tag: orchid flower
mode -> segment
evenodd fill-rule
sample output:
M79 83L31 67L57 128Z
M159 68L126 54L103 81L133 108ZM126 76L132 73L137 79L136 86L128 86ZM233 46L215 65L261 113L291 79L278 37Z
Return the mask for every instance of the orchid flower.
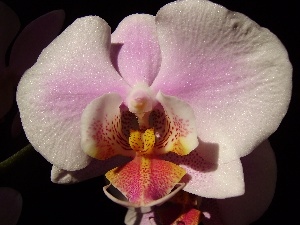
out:
M22 208L22 198L21 194L17 191L11 188L7 187L0 187L0 218L1 224L6 225L16 225L20 216Z
M232 12L221 6L205 0L184 0L167 4L159 10L156 16L141 14L130 15L123 20L112 34L109 25L102 19L96 16L89 16L77 19L48 46L43 50L34 66L26 71L18 86L17 100L25 133L34 148L52 164L51 179L57 183L74 183L105 174L110 184L103 189L110 199L129 208L125 224L157 224L162 217L157 215L169 204L178 204L176 198L184 191L188 193L186 202L179 203L193 212L193 223L199 222L202 216L204 224L247 224L258 218L269 205L274 191L276 176L276 163L270 146L266 140L278 127L287 110L290 99L292 69L286 50L276 36L240 13ZM259 205L246 210L244 204L259 195L254 187L262 187L263 196ZM190 219L188 212L176 218L182 223L182 218ZM229 210L239 209L242 214L238 216ZM259 170L263 176L254 176ZM197 196L195 205L193 195Z
M8 65L6 65L5 58L9 47L20 28L20 23L17 16L8 6L1 2L0 3L0 78L0 101L1 105L0 110L0 118L2 119L8 112L12 106L16 88L19 81L25 70L32 66L35 62L43 48L45 48L59 33L62 27L64 19L64 14L63 10L55 10L40 17L28 24L20 33L15 40L11 48ZM19 121L19 115L16 115L13 124L12 133L15 134L14 130L17 130L18 124L22 124Z

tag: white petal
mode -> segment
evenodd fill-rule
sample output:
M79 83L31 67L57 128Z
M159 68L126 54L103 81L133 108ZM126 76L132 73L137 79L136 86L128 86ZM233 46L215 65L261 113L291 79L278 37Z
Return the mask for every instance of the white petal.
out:
M276 36L266 29L259 26L249 18L239 13L232 12L223 7L208 1L185 0L168 4L159 11L156 17L159 41L162 52L162 61L161 70L151 86L155 91L161 91L165 94L175 96L189 103L193 109L196 117L198 133L201 140L219 145L218 154L218 163L231 161L248 154L260 143L276 130L287 110L291 94L291 81L292 70L286 50ZM201 156L215 164L215 157L204 149L200 149Z
M18 86L17 99L23 126L27 137L36 150L40 152L45 158L57 167L67 170L77 170L83 168L88 165L91 159L82 150L80 144L80 120L82 112L88 103L94 99L106 93L113 91L125 96L128 86L114 69L111 63L109 47L110 43L110 28L105 21L97 17L90 16L78 19L73 23L46 48L41 53L36 64L28 70L22 78Z

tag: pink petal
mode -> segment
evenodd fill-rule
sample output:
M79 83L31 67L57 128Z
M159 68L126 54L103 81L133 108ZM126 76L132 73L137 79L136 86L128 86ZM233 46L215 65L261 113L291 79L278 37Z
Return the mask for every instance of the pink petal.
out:
M19 84L17 94L17 102L19 107L22 123L27 137L36 150L40 152L49 162L62 169L74 171L83 168L89 164L91 158L82 151L80 144L80 120L82 112L87 105L94 99L108 92L116 92L121 94L123 98L126 96L127 89L127 85L118 74L113 67L110 61L109 42L110 44L110 28L107 23L98 17L91 16L78 19L72 24L47 47L43 51L39 57L37 62L33 67L26 71Z
M275 131L286 113L291 93L291 77L292 69L285 49L276 36L266 29L260 27L254 22L242 14L229 11L225 8L208 1L199 1L187 0L168 4L159 11L156 17L158 36L162 54L162 63L160 71L151 87L156 91L160 90L166 94L178 97L190 104L194 111L196 118L199 137L202 141L218 144L218 162L228 162L234 160L251 152L253 148ZM203 149L199 149L200 155L208 161L215 162L215 157Z
M121 155L134 157L135 153L130 147L128 142L128 138L122 133L121 111L120 107L122 103L122 99L119 94L111 93L110 94L106 94L96 99L89 103L82 113L81 122L81 146L83 151L90 156L97 159L101 160L105 160L113 156L117 155Z
M179 156L173 153L169 154L163 156L163 159L168 160L180 166L186 170L187 174L181 181L187 183L184 189L186 191L195 194L199 196L210 198L219 198L219 199L242 195L244 191L243 169L240 160L233 161L225 164L215 164L208 162L202 158L200 152L199 152L201 148L209 149L212 151L218 147L207 143L200 142L199 146L193 151L189 154L185 156Z
M68 171L55 167L57 166L52 166L51 175L51 181L55 183L62 184L67 184L80 182L89 179L100 176L104 174L108 171L118 166L121 166L133 159L128 157L120 156L115 156L103 161L94 159L91 162L88 166L80 170L74 171Z
M21 194L17 191L11 188L7 187L0 187L0 217L1 225L16 225L17 223L22 210L22 198Z
M5 67L5 57L7 49L13 40L13 39L17 33L20 27L20 23L18 17L13 10L10 9L7 5L2 2L0 2L0 77L2 72L1 70Z
M117 69L125 80L132 86L139 82L143 82L149 85L152 83L159 70L161 62L161 53L157 38L155 20L154 16L143 14L136 14L127 17L122 21L112 35L112 55L113 60Z
M16 40L12 48L10 58L10 62L9 64L13 71L15 76L15 80L16 84L18 83L21 76L22 76L26 69L30 68L36 61L39 55L44 48L58 35L61 30L64 20L65 14L63 10L55 10L40 17L35 20L25 27L20 34Z
M156 142L156 146L160 154L164 154L170 151L174 152L179 155L187 155L198 146L197 131L195 125L195 117L192 108L187 104L176 97L163 95L160 91L156 97L162 106L165 114L164 117L168 119L166 119L166 123L162 125L166 131L160 134L161 138Z
M225 224L232 225L236 225L249 224L259 218L264 213L271 203L275 190L277 173L275 156L269 141L265 141L260 145L249 155L241 159L243 164L245 180L245 194L239 197L225 199L223 200L217 200L221 216Z

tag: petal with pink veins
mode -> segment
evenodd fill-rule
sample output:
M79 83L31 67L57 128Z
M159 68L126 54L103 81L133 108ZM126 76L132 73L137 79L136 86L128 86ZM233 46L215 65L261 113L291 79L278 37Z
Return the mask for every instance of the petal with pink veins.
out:
M158 38L162 54L162 61L161 68L151 87L155 91L161 91L165 94L175 96L191 105L195 114L198 134L202 141L219 144L219 150L218 163L229 162L246 155L256 146L276 130L287 110L291 94L291 81L292 69L286 50L276 36L266 29L259 26L249 18L239 13L230 11L223 7L208 1L198 1L188 0L170 3L160 9L156 17ZM214 163L215 159L203 149L197 149L203 158Z
M134 14L123 19L122 21L112 35L112 60L116 68L124 79L132 86L140 82L146 83L150 86L159 71L161 62L161 53L157 37L156 31L155 16L144 14Z
M163 154L172 151L179 155L187 155L198 146L197 130L195 121L195 117L192 108L186 103L175 97L171 96L167 96L158 91L156 98L163 108L165 116L163 115L165 117L164 132L160 134L160 136L156 142L157 154ZM157 124L154 125L157 126Z
M60 32L64 22L65 14L63 10L55 10L44 15L36 19L26 26L18 36L12 48L11 52L9 65L15 77L15 84L17 85L21 76L22 76L26 69L30 68L36 61L38 57L41 52Z
M78 19L74 22L51 43L48 47L43 50L34 66L27 70L19 83L17 93L17 101L20 112L22 123L27 137L35 149L43 155L49 162L62 169L72 171L84 168L90 163L91 158L82 151L80 143L80 120L82 112L89 102L106 93L113 92L119 93L125 97L129 87L114 69L110 60L110 28L104 20L94 16L89 16Z
M135 157L135 152L131 148L128 142L128 137L125 136L122 131L121 112L120 107L122 103L122 99L119 94L111 93L110 94L106 94L96 99L89 103L82 113L81 122L81 146L84 152L90 156L97 159L101 160L105 160L113 156L118 155L130 156Z

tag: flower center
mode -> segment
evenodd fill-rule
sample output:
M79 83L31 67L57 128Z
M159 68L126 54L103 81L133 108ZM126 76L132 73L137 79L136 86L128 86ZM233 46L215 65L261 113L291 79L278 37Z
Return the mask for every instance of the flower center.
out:
M130 92L126 100L127 108L128 106L129 111L133 113L137 116L140 128L141 129L143 130L149 128L149 115L157 103L157 101L153 92L147 84L141 83L136 85L135 85Z

